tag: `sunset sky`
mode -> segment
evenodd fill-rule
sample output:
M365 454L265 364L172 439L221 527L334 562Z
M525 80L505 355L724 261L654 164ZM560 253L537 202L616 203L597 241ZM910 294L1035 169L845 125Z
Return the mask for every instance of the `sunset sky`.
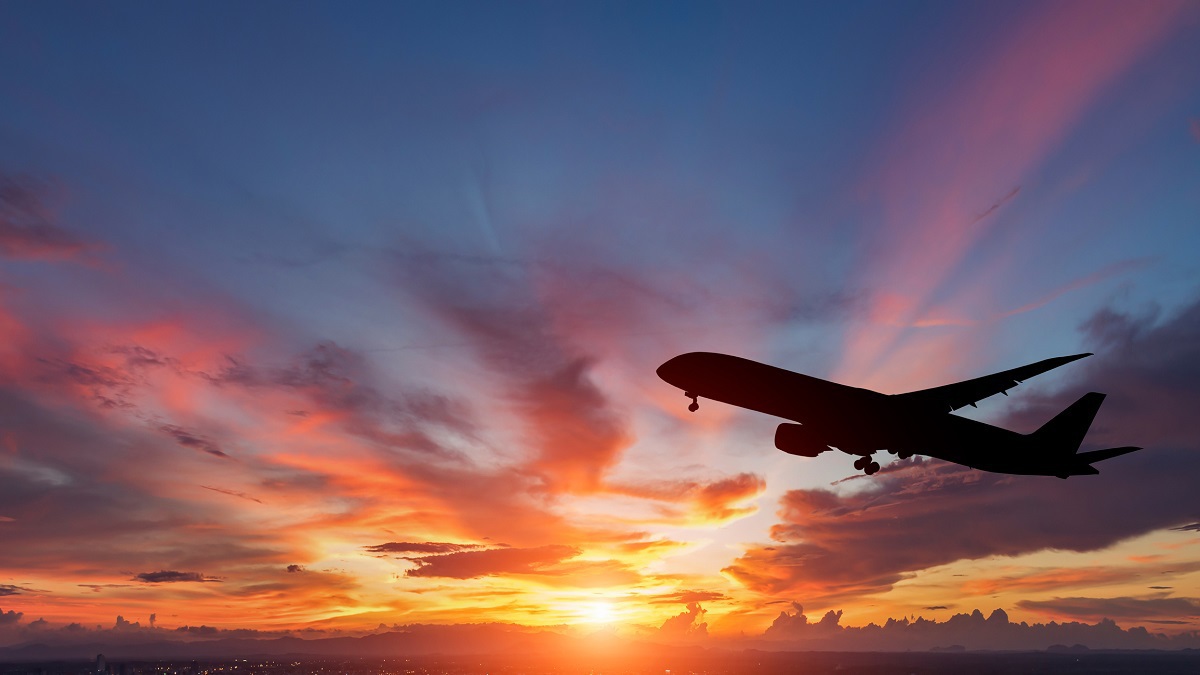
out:
M844 626L1003 608L1013 621L1113 621L1169 634L1200 629L1200 10L1196 2L501 3L77 2L0 3L0 646L71 625L111 628L118 615L143 627L361 631L385 624L501 622L718 638L761 635L796 602L813 621L833 609ZM1087 390L1108 393L1084 448L1138 445L1147 449L1100 464L1101 475L1068 479L991 475L917 456L864 477L841 452L806 460L773 449L774 418L705 400L696 414L654 368L688 351L721 351L887 394L926 388L1060 355L1095 352L963 414L1029 433Z

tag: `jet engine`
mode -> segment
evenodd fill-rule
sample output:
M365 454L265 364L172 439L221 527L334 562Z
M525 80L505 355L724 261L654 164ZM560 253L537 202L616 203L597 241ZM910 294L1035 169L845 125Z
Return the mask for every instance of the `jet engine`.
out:
M790 454L807 457L815 457L821 453L830 450L829 446L817 439L809 428L799 424L783 423L778 426L775 436L775 444L778 449Z

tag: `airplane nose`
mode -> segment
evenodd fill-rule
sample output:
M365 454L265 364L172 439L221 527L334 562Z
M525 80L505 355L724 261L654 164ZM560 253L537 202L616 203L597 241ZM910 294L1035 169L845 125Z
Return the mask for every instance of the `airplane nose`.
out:
M663 380L669 383L671 383L678 371L678 357L675 357L665 362L656 369L656 374Z
M685 354L674 357L662 364L656 371L657 375L666 382L674 386L681 388L687 388L681 381L688 378L686 376L690 369L686 362L689 355Z

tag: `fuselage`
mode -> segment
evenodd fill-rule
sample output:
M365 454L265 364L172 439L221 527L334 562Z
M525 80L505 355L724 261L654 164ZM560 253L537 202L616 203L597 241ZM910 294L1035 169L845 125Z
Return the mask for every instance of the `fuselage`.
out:
M922 454L992 472L1057 476L1068 470L1054 449L1042 448L1032 437L945 412L932 412L903 403L902 399L866 389L847 386L730 355L702 352L679 355L660 366L657 372L662 379L693 396L718 401L800 423L823 443L849 454L866 456L881 449L904 454Z

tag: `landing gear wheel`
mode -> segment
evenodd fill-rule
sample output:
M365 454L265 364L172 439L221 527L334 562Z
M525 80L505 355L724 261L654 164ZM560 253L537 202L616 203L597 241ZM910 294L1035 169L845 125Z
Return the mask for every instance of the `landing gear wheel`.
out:
M860 457L854 461L853 465L856 470L863 470L867 463L869 461L867 457Z
M880 470L880 465L876 461L872 461L864 467L864 471L866 475L872 475Z
M695 412L698 410L699 406L697 402L693 401L690 405L689 403L688 410L691 412Z
M903 460L911 457L913 453L906 451L900 451L897 455L899 459Z
M691 412L696 412L699 408L697 395L692 394L689 392L685 392L685 396L691 398L692 400L691 404L689 404L688 409Z

